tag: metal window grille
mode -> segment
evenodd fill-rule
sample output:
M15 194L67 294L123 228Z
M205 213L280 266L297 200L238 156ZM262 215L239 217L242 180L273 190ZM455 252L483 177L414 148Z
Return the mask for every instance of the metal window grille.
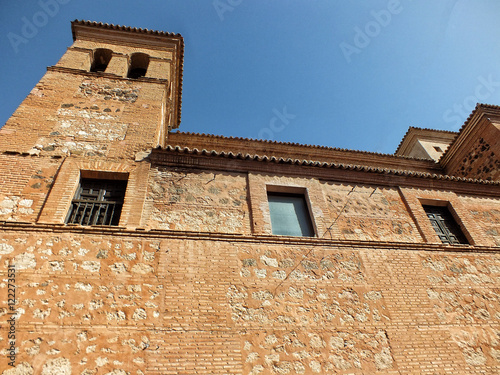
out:
M293 194L268 192L268 200L271 219L272 233L277 235L314 237L314 230L308 208L303 194Z
M114 226L118 225L123 204L127 181L113 180L85 179L81 178L80 184L73 200L69 214L66 222L72 224L78 224L86 226L93 225L101 225Z
M436 233L443 243L448 244L469 244L465 236L449 211L447 207L439 206L432 206L424 205L423 207Z

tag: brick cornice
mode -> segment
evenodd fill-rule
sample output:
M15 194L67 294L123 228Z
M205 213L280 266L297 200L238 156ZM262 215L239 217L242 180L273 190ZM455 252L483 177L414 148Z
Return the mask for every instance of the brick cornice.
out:
M57 224L33 224L29 223L0 221L0 231L36 232L99 235L128 238L139 238L152 239L165 238L191 240L201 240L249 243L263 244L298 245L321 246L343 248L400 250L417 251L439 251L463 253L477 253L500 254L500 247L461 245L444 245L446 244L391 242L367 240L346 240L312 237L291 237L272 235L247 235L206 232L176 231L170 230L158 230L128 229L121 227L86 226Z
M179 34L172 33L139 28L135 28L124 26L86 21L75 20L71 24L72 28L73 40L82 39L113 41L120 44L126 42L144 46L144 44L155 47L159 47L163 49L168 48L178 49L182 48L184 42L183 37Z

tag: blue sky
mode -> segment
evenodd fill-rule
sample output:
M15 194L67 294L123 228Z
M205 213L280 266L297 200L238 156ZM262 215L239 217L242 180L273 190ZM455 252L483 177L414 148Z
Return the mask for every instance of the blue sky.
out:
M0 77L2 97L0 101L0 127L43 75L47 66L54 65L72 42L70 20L81 19L181 33L186 43L181 131L186 131L311 144L388 153L393 153L409 126L415 126L447 130L458 130L477 102L500 104L500 21L500 0L255 0L150 0L146 1L114 0L30 0L16 1L0 0ZM38 23L28 34L25 24Z

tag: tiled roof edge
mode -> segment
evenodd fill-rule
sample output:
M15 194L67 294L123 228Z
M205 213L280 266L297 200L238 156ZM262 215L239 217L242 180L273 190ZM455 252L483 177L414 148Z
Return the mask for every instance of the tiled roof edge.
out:
M175 129L179 127L181 122L182 104L182 98L183 80L184 58L184 52L185 44L184 46L184 41L182 38L180 45L179 57L180 61L179 68L179 84L178 101L177 122ZM179 35L180 37L180 34L176 34Z
M180 153L207 156L214 156L244 160L250 160L279 163L284 164L293 164L301 166L308 166L360 171L376 173L380 173L411 177L428 178L432 179L472 183L488 185L500 185L500 181L490 181L479 179L475 179L422 172L411 171L386 168L381 168L366 166L340 163L313 161L315 160L303 160L288 158L284 158L272 156L272 157L256 155L228 152L220 152L213 150L208 150L204 149L200 150L196 148L191 149L187 147L175 146L168 145L164 148L158 147L155 149L170 151Z
M404 135L399 144L394 154L396 155L399 151L405 139L408 135L412 129L419 130L436 132L452 134L458 135L459 132L455 131L443 130L435 129L425 128L410 126Z
M469 124L472 119L475 115L478 110L482 108L487 109L491 109L500 110L500 106L496 105L477 103L475 108L474 109L465 121L461 128L459 129L458 133L460 134ZM447 150L447 151L451 149L457 141L459 137L457 136L450 144ZM446 154L446 151L441 157L439 161L441 163Z
M162 31L159 31L147 29L132 27L105 23L92 21L75 19L71 24L76 24L86 26L102 27L101 28L132 32L155 35L161 36L176 37L183 39L181 34Z
M370 155L374 155L392 158L397 158L429 162L429 159L398 155L384 153L380 153L368 151L355 150L343 148L339 148L326 146L304 144L292 142L283 142L268 140L239 137L238 137L209 134L204 133L184 132L179 131L173 134L178 134L187 135L207 137L211 138L226 139L232 139L242 141L247 141L264 143L280 145L293 146L312 148L316 149L336 151L358 153Z

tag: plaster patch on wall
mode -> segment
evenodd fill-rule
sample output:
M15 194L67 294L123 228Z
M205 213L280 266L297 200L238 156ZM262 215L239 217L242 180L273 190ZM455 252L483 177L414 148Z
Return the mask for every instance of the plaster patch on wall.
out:
M0 202L0 215L4 216L4 220L17 220L17 215L30 215L34 213L34 211L32 208L33 204L33 200L29 199L24 199L19 196L5 196Z
M474 256L468 256L432 254L433 255L420 255L421 262L427 274L428 279L432 285L452 285L461 286L466 285L497 284L500 280L500 260L495 257L483 256L478 255Z
M295 285L278 289L268 285L264 290L264 286L230 286L227 293L228 300L232 313L232 319L239 324L253 326L263 324L294 324L298 326L322 326L326 325L349 326L364 324L371 324L390 321L384 299L381 291L371 291L364 288L334 288L324 285Z
M466 363L474 369L483 366L491 366L494 368L500 364L500 331L492 328L478 328L476 329L457 329L452 332L451 337L461 350Z
M25 252L15 256L12 263L15 264L16 268L21 270L26 269L33 269L35 268L37 263L36 261L35 254L29 252Z
M314 251L309 247L304 247L297 250L285 249L276 249L272 247L266 248L263 247L259 250L254 249L247 251L243 249L239 249L240 265L240 275L245 278L250 278L254 275L260 278L268 278L272 280L282 280L286 279L295 280L334 280L344 282L348 282L365 283L365 271L359 254L352 252L335 252L331 251L325 252L319 249Z
M70 154L82 156L106 156L108 152L108 146L105 144L81 141L70 140L55 138L41 137L37 141L35 145L31 151L39 153L44 151L54 155L66 155Z
M11 245L7 243L2 242L1 244L0 242L0 255L4 255L12 253L14 251L14 247Z
M73 106L69 108L64 106L57 111L57 121L51 134L58 136L68 136L93 140L119 141L124 139L128 128L127 124L118 121L121 114L120 108L110 108L107 106L101 110L96 104L89 107ZM119 110L119 112L114 111Z
M434 309L437 315L442 322L451 323L459 323L469 324L476 323L496 323L500 322L500 289L485 289L473 288L463 289L455 288L451 289L431 288L426 291L432 304L434 302Z
M13 368L11 368L2 372L2 375L33 375L34 373L33 368L29 363L25 362L22 362L18 364Z
M42 371L42 375L55 375L53 374L62 375L72 375L72 370L70 361L66 358L55 358L57 359L52 359L46 362L43 366Z

